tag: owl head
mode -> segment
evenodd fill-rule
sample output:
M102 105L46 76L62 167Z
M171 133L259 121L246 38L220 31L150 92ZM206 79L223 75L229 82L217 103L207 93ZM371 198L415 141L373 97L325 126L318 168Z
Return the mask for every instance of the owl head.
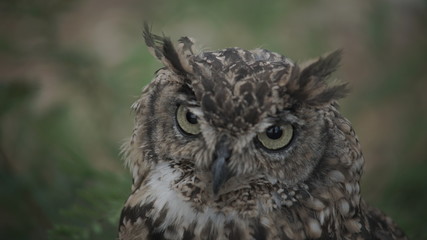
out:
M348 157L352 152L350 145L358 143L348 121L340 117L336 107L336 101L347 94L346 84L339 83L334 85L328 83L327 78L335 71L340 60L341 52L337 51L303 66L299 66L286 57L264 49L246 50L239 48L229 48L221 50L197 52L191 39L186 37L180 38L176 48L169 38L152 34L146 25L144 33L144 39L151 53L163 63L164 67L158 70L154 80L144 88L141 98L132 106L136 113L136 125L130 142L126 150L128 162L132 171L135 189L158 164L166 164L181 171L182 175L194 175L214 196L238 188L234 183L254 179L266 179L271 185L278 181L287 186L293 186L303 182L329 182L334 179L351 178L351 182L357 182L360 174L362 162L355 165L355 160L361 156Z

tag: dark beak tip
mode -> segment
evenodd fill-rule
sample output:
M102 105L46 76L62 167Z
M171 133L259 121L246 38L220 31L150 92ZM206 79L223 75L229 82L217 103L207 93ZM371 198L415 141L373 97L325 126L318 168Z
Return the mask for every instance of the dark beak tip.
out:
M224 158L222 157L218 157L214 162L212 168L212 183L213 191L215 195L218 193L220 188L226 180L227 178L228 172L227 163L226 163Z
M211 169L212 173L212 187L214 195L217 195L222 185L229 179L230 175L228 166L228 162L230 158L231 154L231 152L227 143L226 139L223 137L218 143L215 148L215 151L213 157L213 161Z
M213 192L214 196L217 196L219 191L220 186L219 185L215 185L214 183L213 188Z

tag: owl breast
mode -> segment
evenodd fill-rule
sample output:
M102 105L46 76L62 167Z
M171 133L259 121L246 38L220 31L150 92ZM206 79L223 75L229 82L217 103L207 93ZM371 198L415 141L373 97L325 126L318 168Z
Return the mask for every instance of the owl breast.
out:
M147 218L156 223L154 231L164 233L165 236L170 236L170 239L181 239L184 235L190 231L194 234L204 232L207 227L218 234L223 231L227 221L232 222L234 218L238 218L237 214L227 215L217 209L206 204L201 204L201 195L204 191L203 189L197 190L195 183L197 181L195 177L183 177L183 171L175 169L168 163L159 163L148 177L145 185L133 193L135 199L145 199L141 202L129 203L129 212L132 209L139 209L138 212L145 211L145 218L139 221L146 221ZM199 203L198 207L194 206ZM187 193L191 194L188 197Z
M134 192L132 198L142 200L142 202L128 202L128 211L136 210L141 218L141 212L145 213L146 219L139 219L145 221L149 219L156 227L152 229L157 232L162 232L166 236L170 235L176 237L170 239L177 239L189 232L202 235L208 231L211 236L223 236L226 240L230 234L242 234L239 239L250 239L254 232L261 231L267 226L275 228L275 218L279 216L273 212L286 208L290 209L299 205L300 201L308 198L308 186L304 184L288 188L275 179L266 179L260 176L240 176L240 180L232 179L224 185L218 195L213 194L211 188L206 186L210 180L206 178L207 174L195 174L191 167L179 167L177 163L164 162L156 165L147 178L145 184ZM312 227L314 232L320 226L318 220L313 222ZM283 216L280 220L282 224L287 221ZM248 234L245 238L243 234Z

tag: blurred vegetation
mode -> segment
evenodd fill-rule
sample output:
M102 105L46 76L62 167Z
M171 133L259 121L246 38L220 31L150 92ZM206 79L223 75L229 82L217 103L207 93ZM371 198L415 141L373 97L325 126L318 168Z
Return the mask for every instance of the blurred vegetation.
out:
M391 215L413 239L427 239L427 210L425 206L427 199L427 94L427 7L425 1L381 0L370 3L363 1L346 2L338 1L288 1L276 0L268 2L256 1L158 1L152 2L131 0L113 1L8 0L0 2L0 239L115 239L120 210L130 191L131 179L119 156L121 142L131 133L133 122L129 107L160 65L146 52L141 36L143 19L153 22L155 31L165 33L175 39L183 35L192 36L213 49L234 46L249 48L263 47L285 54L298 61L316 56L337 48L344 48L345 53L342 68L336 76L352 83L353 93L341 103L344 113L353 123L362 143L366 159L366 173L363 182L363 192L368 201Z

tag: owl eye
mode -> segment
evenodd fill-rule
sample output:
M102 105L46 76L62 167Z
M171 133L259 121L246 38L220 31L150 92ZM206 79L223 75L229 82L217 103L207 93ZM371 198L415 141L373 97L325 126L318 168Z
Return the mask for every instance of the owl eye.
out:
M286 125L273 125L269 127L263 132L258 134L257 137L259 141L266 149L273 150L277 150L282 148L288 145L292 139L293 135L293 129L292 125L288 124L284 124Z
M189 109L182 105L179 105L176 114L176 118L179 128L185 133L192 135L196 135L200 133L200 127L197 116L189 110Z

